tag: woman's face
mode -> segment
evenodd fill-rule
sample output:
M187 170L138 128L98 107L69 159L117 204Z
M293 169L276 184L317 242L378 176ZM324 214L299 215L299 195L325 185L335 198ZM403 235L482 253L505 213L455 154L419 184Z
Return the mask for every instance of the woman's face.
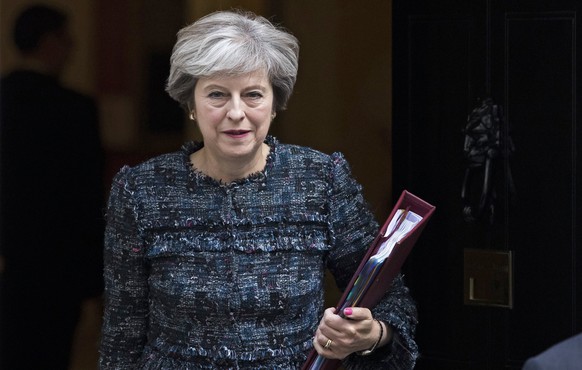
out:
M198 123L204 142L204 149L217 160L236 160L245 159L252 160L258 155L263 142L268 133L273 114L273 91L270 83L265 73L256 72L244 75L231 77L227 76L204 78L199 79L194 90L194 114Z

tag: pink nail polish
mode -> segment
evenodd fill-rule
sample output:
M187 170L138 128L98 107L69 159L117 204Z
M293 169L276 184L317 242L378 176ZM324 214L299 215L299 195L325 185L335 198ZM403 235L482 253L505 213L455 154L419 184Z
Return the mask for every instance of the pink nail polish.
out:
M345 308L344 311L344 315L348 315L346 316L352 315L353 311L352 312L352 308L348 307L349 308Z

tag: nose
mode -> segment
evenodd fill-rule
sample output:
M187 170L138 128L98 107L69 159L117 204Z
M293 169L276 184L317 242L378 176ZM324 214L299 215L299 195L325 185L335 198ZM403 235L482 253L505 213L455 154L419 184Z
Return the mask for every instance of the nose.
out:
M245 114L241 100L238 98L233 98L230 102L228 107L227 108L227 115L226 113L227 118L233 121L240 121L245 118Z

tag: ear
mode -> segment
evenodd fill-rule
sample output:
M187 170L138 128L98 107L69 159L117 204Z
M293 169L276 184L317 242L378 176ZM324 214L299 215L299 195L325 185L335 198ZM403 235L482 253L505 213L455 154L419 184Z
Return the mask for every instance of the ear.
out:
M188 102L187 107L187 109L189 113L189 119L195 122L196 122L196 118L197 120L195 109L194 110Z

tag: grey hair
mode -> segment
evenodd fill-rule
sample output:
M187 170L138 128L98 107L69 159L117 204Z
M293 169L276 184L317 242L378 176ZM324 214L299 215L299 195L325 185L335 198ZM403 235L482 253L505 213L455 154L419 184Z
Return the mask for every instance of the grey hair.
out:
M249 12L235 11L221 11L212 13L181 29L177 35L177 41L174 47L170 61L170 73L167 83L166 90L170 96L188 110L193 98L193 91L199 78L240 75L258 71L265 71L273 89L274 95L274 107L276 111L284 110L291 95L297 77L299 47L297 39L293 35L274 25L265 18Z

